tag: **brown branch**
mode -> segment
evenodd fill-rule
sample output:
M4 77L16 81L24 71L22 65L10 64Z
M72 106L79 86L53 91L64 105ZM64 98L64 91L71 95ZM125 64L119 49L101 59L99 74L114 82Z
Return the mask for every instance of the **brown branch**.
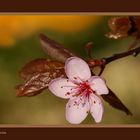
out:
M106 65L113 61L126 57L131 55L136 56L140 53L140 47L127 51L121 53L115 54L113 56L105 58L103 58L104 62L104 65Z
M140 52L140 47L127 51L121 53L115 54L114 55L110 57L104 58L101 59L101 62L103 62L101 68L103 67L103 70L102 68L99 74L99 77L103 72L104 70L106 65L114 61L122 58L127 57L132 55L136 57Z
M127 51L121 53L115 54L112 56L100 59L93 60L93 59L88 61L88 63L90 67L90 68L99 67L101 68L101 70L98 75L100 76L103 72L107 64L108 64L116 60L126 57L133 55L135 58L140 52L140 47L137 47L137 48Z

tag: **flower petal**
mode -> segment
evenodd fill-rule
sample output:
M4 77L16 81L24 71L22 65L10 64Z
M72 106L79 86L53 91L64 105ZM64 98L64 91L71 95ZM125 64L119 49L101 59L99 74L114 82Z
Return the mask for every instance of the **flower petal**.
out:
M69 80L65 78L57 78L53 80L49 83L49 90L54 94L59 97L67 99L71 97L73 95L74 95L75 92L73 92L75 89L76 85L74 84Z
M109 92L109 91L104 80L100 77L98 76L92 76L89 80L90 88L91 86L92 90L96 92L96 94L100 95L104 94L108 94Z
M95 121L95 122L99 123L102 119L103 113L104 111L101 99L95 95L93 94L91 94L90 97L90 112L93 117Z
M66 117L67 121L68 121L73 124L78 124L82 122L87 116L89 111L89 103L87 98L84 98L80 96L77 97L73 99L70 99L66 106Z
M91 73L90 69L88 65L85 61L80 58L76 57L71 57L67 59L65 65L65 70L66 74L70 80L80 82L81 80L83 81L84 79L84 81L89 79L91 77Z

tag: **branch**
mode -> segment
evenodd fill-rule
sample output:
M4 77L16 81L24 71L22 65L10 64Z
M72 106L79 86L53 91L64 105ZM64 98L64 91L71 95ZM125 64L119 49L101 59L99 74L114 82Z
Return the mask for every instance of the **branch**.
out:
M126 51L121 53L115 54L112 56L100 59L93 60L93 59L88 61L88 63L91 69L92 68L97 67L97 66L101 68L101 69L98 75L100 76L103 72L105 68L106 65L114 61L125 57L130 56L132 55L136 57L140 52L140 47L137 47L137 48L129 50L130 51Z
M104 64L105 65L106 65L113 61L126 57L131 55L136 56L140 53L140 47L127 51L121 53L115 54L113 56L105 58L103 58Z

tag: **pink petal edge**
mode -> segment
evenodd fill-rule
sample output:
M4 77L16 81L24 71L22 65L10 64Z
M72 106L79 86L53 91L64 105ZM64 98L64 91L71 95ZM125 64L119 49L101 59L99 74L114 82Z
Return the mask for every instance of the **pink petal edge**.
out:
M106 85L106 84L105 80L98 76L93 76L88 80L90 85L90 86L93 90L94 92L95 90L96 94L101 95L110 93L109 92L109 91Z
M89 67L87 63L83 60L81 58L75 57L71 57L67 59L65 65L65 70L66 74L70 80L78 82L78 83L84 81L88 80L91 76L91 72Z
M71 88L77 86L74 84L69 80L65 78L57 78L55 79L50 82L48 87L51 92L55 95L62 98L67 99L71 97L73 95L75 94L73 93L74 94L70 94L74 89Z

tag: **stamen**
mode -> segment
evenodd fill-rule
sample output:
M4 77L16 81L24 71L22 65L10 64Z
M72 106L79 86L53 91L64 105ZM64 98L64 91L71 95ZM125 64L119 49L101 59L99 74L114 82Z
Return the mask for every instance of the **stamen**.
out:
M83 80L79 77L72 77L76 80L78 80L73 82L75 83L73 84L79 85L85 81ZM81 81L78 81L79 79Z
M85 81L83 80L79 77L76 78L78 79L83 82Z
M92 107L91 102L92 104L92 99L90 98L88 98L89 106L89 110L91 110L91 105ZM92 115L92 112L91 113Z
M67 92L67 95L70 95L70 92Z
M65 87L69 87L76 88L78 86L76 86L64 85L65 86L61 86L61 88Z
M76 88L75 90L68 92L65 94L66 96L71 94L75 94L71 96L74 97L76 94L77 90Z

